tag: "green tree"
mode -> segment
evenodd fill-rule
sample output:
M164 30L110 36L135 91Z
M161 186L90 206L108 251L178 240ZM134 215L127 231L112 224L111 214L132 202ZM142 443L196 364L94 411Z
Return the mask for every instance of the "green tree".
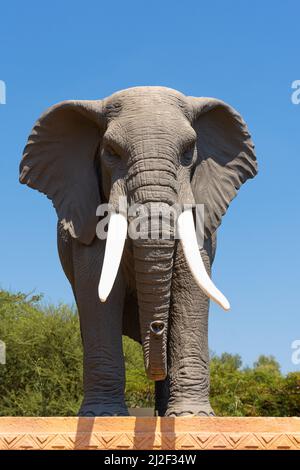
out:
M300 372L291 373L286 376L281 375L279 364L273 356L260 356L254 364L253 368L248 367L241 369L242 363L240 357L236 355L231 355L226 353L219 357L213 356L211 362L211 401L216 414L226 416L300 416Z
M77 318L72 309L63 305L56 307L50 306L42 308L38 303L39 298L34 297L28 298L22 294L12 295L5 292L0 292L0 337L6 344L6 365L0 366L0 415L7 415L41 416L52 415L73 415L77 412L82 394L82 353Z

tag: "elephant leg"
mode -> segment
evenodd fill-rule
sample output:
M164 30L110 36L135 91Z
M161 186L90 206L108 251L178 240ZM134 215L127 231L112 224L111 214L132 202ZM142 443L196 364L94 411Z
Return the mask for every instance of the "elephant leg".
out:
M209 402L209 363L208 340L208 321L209 299L196 284L191 274L184 257L180 242L177 247L174 263L174 271L172 287L172 304L171 308L168 353L168 371L169 393L168 403L166 411L166 416L179 416L190 415L213 416L214 414ZM201 254L209 273L211 258L208 253L209 250L203 249Z
M111 292L106 302L101 304L98 295L98 287L104 255L105 242L96 238L91 246L85 246L74 240L73 247L74 289L79 312L81 333L84 352L84 398L79 412L79 416L129 415L124 398L125 380L125 373L122 343L122 321L125 286L121 268L120 269Z

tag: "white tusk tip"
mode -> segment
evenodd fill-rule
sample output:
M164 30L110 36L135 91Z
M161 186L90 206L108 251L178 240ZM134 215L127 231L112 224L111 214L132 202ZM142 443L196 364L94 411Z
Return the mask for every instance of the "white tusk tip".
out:
M229 311L231 307L229 302L226 300L226 301L222 303L222 307L225 311Z
M225 296L221 293L219 291L219 294L222 294L219 297L212 299L215 300L218 305L226 311L229 311L231 307L229 302Z

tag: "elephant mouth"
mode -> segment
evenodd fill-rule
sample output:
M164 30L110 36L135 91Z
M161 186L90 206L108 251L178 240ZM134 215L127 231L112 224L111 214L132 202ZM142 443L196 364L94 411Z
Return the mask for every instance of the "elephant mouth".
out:
M227 299L212 281L207 272L199 250L193 217L192 209L185 210L178 216L177 223L177 229L178 237L182 243L183 251L187 264L194 279L197 284L207 296L218 304L226 311L230 309L230 305ZM101 302L105 302L112 288L121 262L125 241L127 237L127 218L122 213L112 213L108 227L106 246L103 265L98 290L99 297Z

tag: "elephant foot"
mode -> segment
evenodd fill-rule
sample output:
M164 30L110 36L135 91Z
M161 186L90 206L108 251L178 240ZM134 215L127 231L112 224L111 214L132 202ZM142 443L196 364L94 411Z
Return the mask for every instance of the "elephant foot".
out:
M78 415L80 417L103 417L108 416L106 417L113 416L129 416L128 410L126 406L118 404L83 404L80 409Z
M207 417L211 417L216 416L209 402L205 402L203 403L192 403L194 404L183 403L179 405L171 405L167 410L165 416L170 417L191 417L196 416Z

